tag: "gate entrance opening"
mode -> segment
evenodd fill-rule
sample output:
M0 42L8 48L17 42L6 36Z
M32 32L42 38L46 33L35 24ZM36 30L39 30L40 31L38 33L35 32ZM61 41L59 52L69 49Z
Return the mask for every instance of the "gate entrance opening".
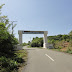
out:
M22 44L22 34L44 34L43 40L44 40L43 48L48 48L47 36L48 32L49 31L26 31L20 30L18 31L19 37L19 43Z

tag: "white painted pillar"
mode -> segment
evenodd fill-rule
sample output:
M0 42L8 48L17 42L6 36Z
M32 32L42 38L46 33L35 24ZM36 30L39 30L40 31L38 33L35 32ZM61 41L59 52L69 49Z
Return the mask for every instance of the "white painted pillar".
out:
M47 48L48 46L47 36L48 32L46 31L44 31L44 41L43 48Z
M19 37L19 44L22 44L22 31L18 31Z

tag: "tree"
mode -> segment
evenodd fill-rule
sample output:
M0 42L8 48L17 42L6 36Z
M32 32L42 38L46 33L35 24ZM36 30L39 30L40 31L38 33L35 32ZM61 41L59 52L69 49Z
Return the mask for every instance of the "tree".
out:
M70 36L70 40L72 40L72 31L70 31L69 36Z
M1 11L2 7L6 4L2 4L0 7L0 14L1 16Z
M24 46L28 45L28 44L24 42L24 43L21 44Z
M34 47L43 47L43 38L40 38L36 37L35 39L34 37L31 43L31 46Z
M69 36L67 35L63 35L62 38L64 38L62 39L66 41L68 38L69 40Z
M18 40L14 37L14 35L9 34L9 33L6 28L4 23L0 23L0 44L1 48L0 46L0 52L7 53L5 54L9 53L8 54L12 51L13 51L13 46L17 44L18 44Z
M72 31L70 31L69 35L71 35L72 37Z
M4 15L5 16L1 16L2 13L1 12L2 7L6 4L2 4L0 7L0 23L4 23L7 30L10 28L11 24L9 24L9 21L8 17Z
M32 42L28 41L28 45L32 44L30 43Z
M1 45L0 49L0 53L6 55L8 54L9 56L12 52L13 54L14 46L14 45L18 44L18 41L15 37L15 36L9 33L9 26L10 28L11 24L9 24L9 18L8 20L7 16L1 16L1 9L4 4L0 6L0 47Z

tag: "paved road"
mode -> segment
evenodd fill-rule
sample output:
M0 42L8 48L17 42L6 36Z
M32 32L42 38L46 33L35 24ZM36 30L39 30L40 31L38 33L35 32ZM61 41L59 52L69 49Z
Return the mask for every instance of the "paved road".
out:
M72 55L66 54L67 53L58 52L46 49L30 48L24 48L28 50L28 61L26 67L21 71L24 72L72 72Z

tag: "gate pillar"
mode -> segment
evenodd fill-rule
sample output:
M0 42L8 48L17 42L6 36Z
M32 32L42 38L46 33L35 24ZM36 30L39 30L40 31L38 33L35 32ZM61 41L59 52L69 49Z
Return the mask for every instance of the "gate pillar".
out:
M19 37L19 44L22 44L22 31L18 31Z
M48 48L48 44L47 37L48 32L46 31L44 31L44 36L43 40L44 40L43 48Z

